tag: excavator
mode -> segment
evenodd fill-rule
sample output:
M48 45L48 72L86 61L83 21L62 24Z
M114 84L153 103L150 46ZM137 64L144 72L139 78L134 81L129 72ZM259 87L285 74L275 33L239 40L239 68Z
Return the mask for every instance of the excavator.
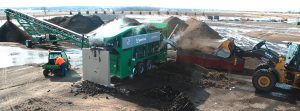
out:
M278 83L287 84L297 88L300 88L300 50L299 52L300 46L300 42L296 42L290 43L287 44L288 48L288 50L286 55L282 55L273 50L269 49L266 44L266 41L264 40L260 42L251 50L243 50L234 44L234 40L233 39L229 39L225 41L220 45L220 46L215 52L214 54L219 57L225 58L234 57L241 57L239 58L248 57L254 57L266 60L268 62L262 63L256 67L255 72L252 76L252 81L253 85L257 91L268 92L272 91L275 87L276 83Z

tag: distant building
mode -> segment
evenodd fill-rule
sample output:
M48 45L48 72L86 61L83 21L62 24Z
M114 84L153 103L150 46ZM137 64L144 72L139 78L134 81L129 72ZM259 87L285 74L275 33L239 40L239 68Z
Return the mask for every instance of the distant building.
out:
M206 17L210 20L213 20L213 16L208 16Z
M217 21L219 21L220 17L218 16L214 16L213 19Z
M210 20L219 21L220 17L218 16L208 16L206 17Z

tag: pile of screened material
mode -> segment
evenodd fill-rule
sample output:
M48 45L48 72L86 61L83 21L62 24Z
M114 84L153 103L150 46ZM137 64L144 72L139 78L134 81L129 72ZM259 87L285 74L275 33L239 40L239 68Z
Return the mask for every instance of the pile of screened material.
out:
M26 40L29 40L30 38L31 37L22 30L10 21L8 21L0 27L0 42L16 42L24 44Z
M205 22L199 21L195 19L190 19L185 22L188 24L188 27L183 31L181 36L180 37L177 42L178 48L185 50L194 50L209 54L213 53L213 51L220 45L215 45L218 44L217 41L217 40L222 39L218 32L217 32L207 25Z
M98 16L94 15L88 16L84 16L80 14L75 15L70 17L67 16L63 17L57 17L47 20L50 22L56 24L65 28L69 29L78 33L85 34L97 28L103 24L104 24L103 20Z
M178 25L176 31L175 29L175 34L178 32L184 31L188 26L188 24L184 23L186 22L182 20L177 17L172 16L170 17L163 21L165 22L162 23L167 23L168 25L168 29L169 27L168 32L169 34L173 31L176 25Z

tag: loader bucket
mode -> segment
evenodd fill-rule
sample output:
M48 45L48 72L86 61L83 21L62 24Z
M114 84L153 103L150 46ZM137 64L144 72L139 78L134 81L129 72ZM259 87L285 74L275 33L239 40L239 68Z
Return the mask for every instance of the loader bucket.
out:
M232 52L231 53L232 46L233 48L234 43L233 39L229 39L225 41L218 47L218 50L217 48L214 54L215 55L219 57L225 58L229 58Z

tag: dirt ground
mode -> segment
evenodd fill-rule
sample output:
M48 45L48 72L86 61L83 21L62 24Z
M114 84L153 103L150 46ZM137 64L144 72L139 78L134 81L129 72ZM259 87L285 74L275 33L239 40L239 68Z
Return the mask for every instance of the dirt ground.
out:
M148 95L142 97L134 93L128 95L124 95L108 93L103 93L92 96L82 93L75 96L74 91L72 94L72 85L77 82L82 81L82 73L81 69L75 69L69 72L65 78L57 77L45 78L42 74L42 68L38 65L24 65L0 69L0 76L1 80L0 85L0 96L1 100L0 105L0 110L102 110L106 111L127 110L131 111L134 110L163 110L160 104L164 103L155 99L147 97ZM249 76L232 74L221 72L218 73L224 74L231 82L236 81L228 86L218 86L220 80L215 80L217 85L210 85L212 84L206 85L194 84L190 86L182 83L195 83L195 80L202 79L200 75L206 71L200 67L192 65L179 65L175 63L170 63L155 71L151 71L145 75L137 77L134 80L116 81L116 87L128 89L138 92L144 89L159 87L163 85L168 85L175 89L182 91L185 96L196 106L197 110L279 110L300 110L299 103L300 99L298 95L300 91L297 89L286 89L286 86L277 88L273 93L264 94L256 93L251 83L251 77ZM182 78L182 81L174 82L173 75L178 75L174 78ZM185 81L193 78L192 82L187 82ZM156 83L148 84L155 79ZM227 79L225 80L221 79L220 81L227 81ZM176 70L181 68L185 70Z

